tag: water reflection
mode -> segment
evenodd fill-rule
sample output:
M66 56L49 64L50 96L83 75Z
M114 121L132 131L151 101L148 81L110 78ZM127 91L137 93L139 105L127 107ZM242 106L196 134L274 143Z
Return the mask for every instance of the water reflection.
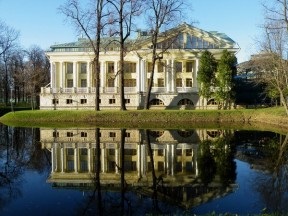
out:
M287 212L287 146L288 136L269 132L210 129L170 130L91 128L70 128L66 129L32 128L16 128L0 125L0 215L15 215L24 214L23 209L27 208L27 202L31 204L33 212L25 212L30 215L39 215L41 210L36 211L36 206L43 208L48 205L56 208L49 208L50 214L73 215L157 215L174 213L179 214L205 214L210 212L223 213L228 212L246 214L250 213L259 214L263 212ZM33 185L32 178L28 171L36 172L38 176L44 176L43 182L35 182L43 189L26 189L27 185ZM249 165L248 169L243 170L237 166L241 160ZM239 208L234 207L230 202L235 202ZM217 209L223 201L224 208ZM235 201L226 201L230 198ZM35 199L38 195L42 198ZM21 205L19 200L23 200Z
M120 204L121 215L128 213L132 201L125 197L125 192L132 191L140 196L148 196L152 198L152 210L159 213L164 213L159 209L158 201L168 201L174 204L187 209L199 204L223 195L233 191L236 177L236 168L233 156L235 152L235 143L231 142L233 135L233 131L185 130L149 130L103 129L40 129L42 147L48 149L51 153L52 170L48 182L55 187L91 188L95 185L98 191L120 191ZM98 194L98 201L102 195Z

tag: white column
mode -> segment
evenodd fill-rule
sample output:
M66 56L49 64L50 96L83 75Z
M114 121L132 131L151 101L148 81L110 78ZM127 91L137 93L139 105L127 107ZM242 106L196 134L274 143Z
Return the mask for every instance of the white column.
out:
M55 164L54 161L55 157L54 153L55 155L54 145L52 145L51 152L51 172L54 173L55 169Z
M142 170L141 167L142 169L142 164L143 160L142 162L141 157L142 153L141 148L141 144L138 144L137 147L137 168L138 178L141 178L142 176Z
M105 83L107 82L105 82L106 68L106 63L105 61L101 61L100 68L100 89L101 89L105 87Z
M101 151L101 160L102 168L102 172L107 172L106 168L105 170L105 165L107 162L105 159L105 153L106 149L104 148L102 148ZM96 158L97 160L99 159L97 158Z
M77 67L77 62L75 62L77 61L73 62L73 87L78 87L78 77L77 72L78 74Z
M61 156L61 171L63 174L64 170L64 149L62 146L60 150Z
M78 171L78 150L75 146L74 151L74 172L77 173Z
M115 74L116 75L117 71L118 73L119 67L119 61L114 61L114 66ZM119 75L118 75L116 76L115 76L115 80L114 83L115 87L119 87Z
M120 163L119 156L119 151L118 146L115 150L115 162L119 167L120 165L120 164L119 161ZM117 166L115 166L115 173L119 173L119 170Z
M90 61L88 61L86 62L87 66L87 87L90 88L91 86L91 79L92 81L91 77L92 79L90 68Z
M142 77L140 71L141 73L141 61L142 63L140 56L139 59L137 63L136 64L136 91L139 92L141 91L141 81Z
M193 87L197 87L196 88L198 87L197 76L199 64L199 59L196 59L196 65L195 72L193 74Z
M66 82L66 66L65 62L62 62L62 66L61 67L60 72L62 75L62 83L59 85L62 85L63 88L66 88L67 87Z
M61 62L63 61L59 62L59 76L58 74L59 82L59 87L62 88L63 88L63 62Z
M50 86L51 88L55 88L55 74L56 70L55 72L56 67L55 69L55 63L51 61L50 64Z
M88 172L91 173L91 162L92 164L91 159L91 146L90 145L88 146L87 155L88 168Z
M175 77L175 70L174 65L175 61L176 60L172 59L171 64L171 80L170 78L171 82L171 92L175 92L175 80L176 82Z
M175 151L176 145L172 145L171 148L171 175L174 176L175 169L174 171L175 167L174 169L175 165L175 160L174 162L175 156L176 158Z
M166 62L166 68L165 66L164 71L166 79L166 92L170 92L171 90L170 91L171 87L171 82L172 82L170 78L171 69L170 68L171 64L170 66L170 60L167 59Z
M141 63L141 69L140 73L142 74L141 78L143 78L139 81L141 81L141 91L145 92L147 88L146 86L147 82L146 83L147 79L146 65L146 61L144 60L142 60Z

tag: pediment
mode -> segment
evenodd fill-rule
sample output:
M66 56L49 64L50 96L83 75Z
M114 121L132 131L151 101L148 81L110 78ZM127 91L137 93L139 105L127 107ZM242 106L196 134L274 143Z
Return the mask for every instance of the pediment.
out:
M234 41L225 34L214 31L209 32L184 23L179 26L163 32L159 36L158 41L159 41L157 46L160 50L162 48L179 49L222 49L235 48L236 44ZM152 43L151 42L151 33L150 35L146 33L142 36L141 34L137 41L139 46L141 43L141 48L148 49L146 48L151 48Z

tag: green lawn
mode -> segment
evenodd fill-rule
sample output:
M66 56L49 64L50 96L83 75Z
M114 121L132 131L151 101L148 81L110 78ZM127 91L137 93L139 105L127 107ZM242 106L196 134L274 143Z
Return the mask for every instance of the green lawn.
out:
M168 128L189 128L203 125L203 127L211 126L211 127L228 125L229 127L233 126L240 127L248 123L249 124L261 123L261 126L268 124L280 128L288 128L288 119L283 108L279 107L277 108L245 109L229 110L142 110L120 111L116 110L112 111L75 110L31 110L11 112L1 117L0 118L0 122L5 124L14 126L41 127L47 126L48 127L86 126L116 127L137 128L161 127Z

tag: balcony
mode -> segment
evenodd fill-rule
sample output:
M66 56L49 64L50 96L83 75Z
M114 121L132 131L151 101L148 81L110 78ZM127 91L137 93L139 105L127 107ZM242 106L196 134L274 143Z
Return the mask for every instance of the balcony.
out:
M96 92L96 88L94 87L81 87L63 88L58 88L42 87L41 89L41 93L44 94L63 94L80 93L78 94L94 93ZM100 87L99 89L100 93L119 93L119 87ZM124 89L125 93L135 93L137 92L137 88L135 87L125 87Z
M198 92L198 88L194 87L176 87L176 92L181 93L196 92Z

